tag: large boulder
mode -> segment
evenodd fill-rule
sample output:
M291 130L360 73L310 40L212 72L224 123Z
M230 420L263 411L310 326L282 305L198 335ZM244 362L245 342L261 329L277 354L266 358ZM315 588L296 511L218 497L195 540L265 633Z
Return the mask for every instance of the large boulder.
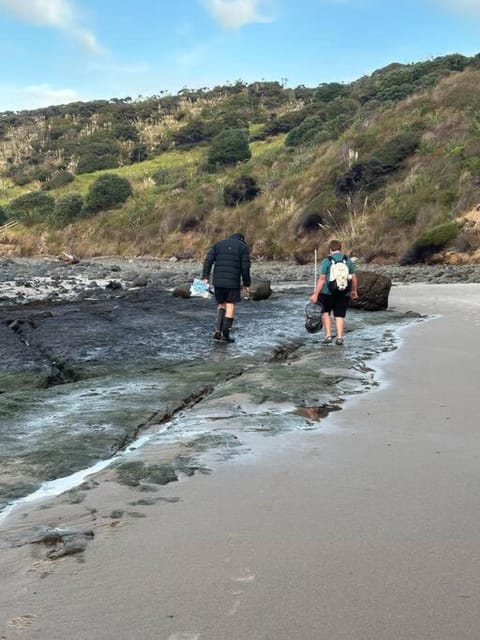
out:
M295 251L293 255L296 264L301 265L305 265L311 263L313 263L314 259L314 250L302 249L298 249L300 250Z
M270 280L263 280L252 278L250 289L250 298L255 301L266 299L270 297L272 293L271 284Z
M387 276L369 271L357 271L358 285L358 299L350 301L350 306L354 308L372 311L384 310L388 308L388 298L392 283L391 279Z

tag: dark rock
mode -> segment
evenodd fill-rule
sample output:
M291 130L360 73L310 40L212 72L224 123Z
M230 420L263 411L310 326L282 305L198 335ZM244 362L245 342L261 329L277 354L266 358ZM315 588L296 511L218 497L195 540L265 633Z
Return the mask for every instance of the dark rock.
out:
M194 252L190 250L186 250L186 251L178 253L175 254L175 257L179 260L190 260L194 258Z
M252 279L250 290L250 298L255 301L267 299L271 296L272 292L270 280L266 280Z
M350 301L350 306L354 308L372 311L384 310L388 308L388 299L392 283L391 278L387 276L376 273L372 271L357 271L358 285L358 299Z
M299 250L294 252L293 256L297 265L305 265L313 262L314 258L314 250Z
M32 544L44 544L49 545L61 543L65 543L79 539L83 539L85 540L94 538L94 532L90 529L67 529L46 527L32 539L28 541Z
M122 289L122 285L120 282L116 281L110 281L105 287L106 289L113 290L117 290Z
M112 519L120 519L124 515L125 511L120 509L115 509L117 510L112 510L112 511L109 516Z
M88 542L84 539L77 539L70 541L66 542L63 546L57 547L47 552L46 556L50 559L55 560L69 555L73 555L85 551Z
M183 284L175 287L173 291L173 296L176 297L186 298L190 298L190 284Z
M132 280L131 285L133 287L145 287L149 284L148 283L149 280L147 276L137 276Z

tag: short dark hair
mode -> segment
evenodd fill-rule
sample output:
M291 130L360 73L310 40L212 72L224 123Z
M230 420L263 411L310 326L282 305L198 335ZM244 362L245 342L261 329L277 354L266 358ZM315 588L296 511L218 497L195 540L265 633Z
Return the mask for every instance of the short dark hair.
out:
M328 246L330 251L332 252L341 250L342 246L341 242L338 240L331 240Z

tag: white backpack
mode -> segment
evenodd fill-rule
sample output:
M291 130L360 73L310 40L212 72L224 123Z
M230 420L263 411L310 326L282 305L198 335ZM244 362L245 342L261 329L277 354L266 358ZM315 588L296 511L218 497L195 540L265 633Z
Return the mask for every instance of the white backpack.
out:
M351 281L351 275L348 266L348 256L344 255L341 259L337 261L332 256L328 256L330 264L327 280L328 286L331 293L335 293L340 292L347 293L350 287Z

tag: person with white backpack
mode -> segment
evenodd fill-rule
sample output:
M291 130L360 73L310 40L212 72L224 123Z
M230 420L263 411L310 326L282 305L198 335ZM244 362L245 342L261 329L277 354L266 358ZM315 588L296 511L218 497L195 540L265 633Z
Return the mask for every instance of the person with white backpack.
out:
M319 275L314 293L310 297L310 302L318 304L322 307L322 323L324 331L324 344L332 344L332 329L331 312L334 316L336 327L336 345L343 345L345 321L349 298L358 299L357 280L354 263L342 250L341 242L337 240L331 240L328 246L330 254L320 263Z

